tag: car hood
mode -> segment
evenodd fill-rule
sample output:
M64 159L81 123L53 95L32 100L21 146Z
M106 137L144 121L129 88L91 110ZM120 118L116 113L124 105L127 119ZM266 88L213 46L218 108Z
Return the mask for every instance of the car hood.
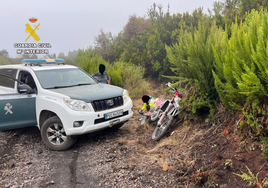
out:
M72 99L76 99L86 101L84 102L89 103L95 100L98 100L122 96L123 92L123 89L119 87L106 84L92 84L94 85L89 85L70 87L66 88L50 89L50 91L51 91L62 94L68 96Z

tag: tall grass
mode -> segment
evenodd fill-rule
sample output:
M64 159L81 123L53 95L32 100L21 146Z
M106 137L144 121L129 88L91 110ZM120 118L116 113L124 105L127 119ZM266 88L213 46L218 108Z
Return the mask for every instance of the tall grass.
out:
M143 94L148 92L149 85L148 81L147 83L143 77L145 72L145 69L140 66L137 66L133 64L129 64L129 63L124 65L123 79L124 87L129 91L130 95L130 97L135 98Z

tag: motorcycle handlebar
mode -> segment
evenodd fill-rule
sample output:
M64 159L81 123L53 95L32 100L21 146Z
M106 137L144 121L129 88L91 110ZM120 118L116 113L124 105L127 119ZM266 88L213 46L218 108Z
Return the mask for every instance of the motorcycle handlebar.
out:
M165 84L166 86L170 87L173 91L177 91L177 89L170 86L173 85L169 82Z
M166 86L171 87L172 84L169 82L165 84Z

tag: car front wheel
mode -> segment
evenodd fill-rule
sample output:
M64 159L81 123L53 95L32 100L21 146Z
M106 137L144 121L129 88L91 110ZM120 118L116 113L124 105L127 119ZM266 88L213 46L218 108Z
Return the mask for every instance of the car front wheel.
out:
M53 116L53 117L48 118L44 123L41 128L41 135L42 139L46 146L52 150L56 150L60 151L61 150L65 150L69 148L76 142L76 138L66 135L66 133L63 126L61 121L57 116Z

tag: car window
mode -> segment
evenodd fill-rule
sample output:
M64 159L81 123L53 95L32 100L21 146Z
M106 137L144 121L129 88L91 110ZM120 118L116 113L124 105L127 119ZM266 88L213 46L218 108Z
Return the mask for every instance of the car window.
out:
M29 85L32 89L32 93L37 93L37 88L34 80L31 74L32 73L30 73L27 71L20 71L19 74L18 78L20 82L21 80L21 82L26 84ZM19 86L22 83L18 83Z
M96 83L88 74L81 70L77 68L73 68L75 69L61 69L45 70L35 71L36 75L42 87L46 89L58 87L69 87L87 84L94 84Z
M14 88L15 82L15 81L7 77L1 76L0 77L0 86L11 88ZM18 70L16 69L0 69L0 73L3 74L4 74L11 77L16 78L16 75Z

